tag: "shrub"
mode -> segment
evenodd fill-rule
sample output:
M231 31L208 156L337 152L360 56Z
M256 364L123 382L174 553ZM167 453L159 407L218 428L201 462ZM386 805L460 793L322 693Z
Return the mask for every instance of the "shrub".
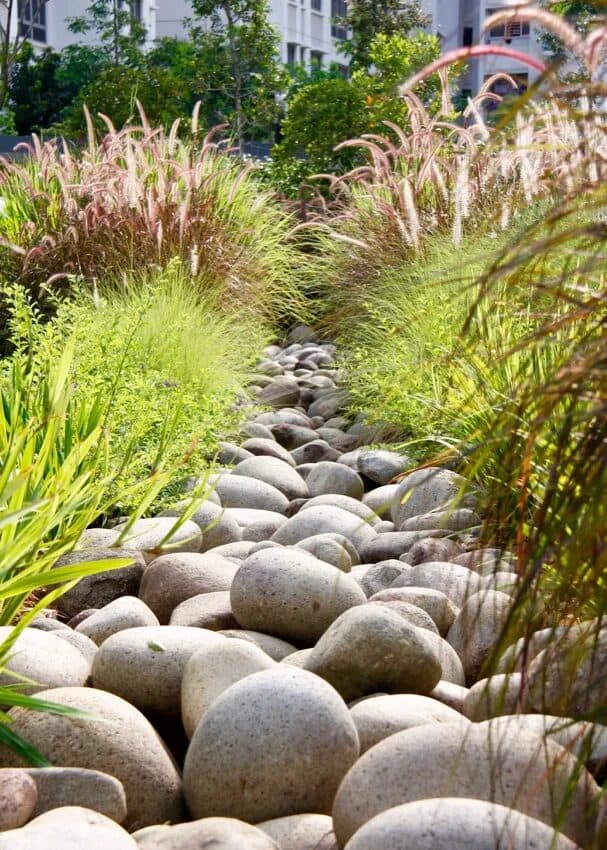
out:
M116 132L112 129L97 143L91 126L88 148L75 157L65 148L61 154L56 142L35 143L26 161L5 163L0 174L0 188L4 209L0 223L1 255L8 280L26 285L34 300L44 302L46 293L65 290L68 275L81 275L87 285L119 285L123 275L143 269L164 268L174 257L180 258L200 293L215 292L225 310L243 312L274 321L292 319L304 310L304 301L300 286L304 271L301 257L289 238L292 221L267 193L260 192L256 178L233 157L219 151L209 137L200 145L179 141L175 124L170 134L152 130L145 126Z
M183 482L184 478L204 471L216 449L218 436L234 433L241 418L235 403L243 385L246 373L267 340L268 331L258 322L226 316L210 295L202 299L179 264L174 264L163 273L126 277L121 291L110 287L102 288L94 298L81 291L77 297L59 303L54 321L43 324L21 296L13 310L12 335L40 357L52 357L62 350L66 337L73 340L75 353L72 374L77 398L85 399L96 393L108 401L109 463L115 474L113 513L131 510L138 495L134 485L146 479L155 469L160 452L164 462L179 470L164 496L168 498ZM121 462L126 453L130 459L127 465Z

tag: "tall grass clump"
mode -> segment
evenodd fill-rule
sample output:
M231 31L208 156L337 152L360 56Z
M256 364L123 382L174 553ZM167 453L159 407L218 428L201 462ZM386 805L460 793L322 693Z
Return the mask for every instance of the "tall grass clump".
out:
M126 276L120 289L102 286L93 297L82 287L56 304L56 314L51 322L45 322L21 290L12 293L11 335L15 345L40 359L56 357L69 338L74 349L71 377L77 399L97 394L106 399L109 463L118 472L114 488L113 514L130 510L136 497L131 487L151 475L161 450L165 463L177 469L170 488L175 489L189 476L204 472L216 451L218 437L234 434L242 416L236 401L243 395L247 376L268 338L269 331L258 322L225 314L214 294L200 295L179 263L173 263L163 272ZM121 463L128 451L129 464Z
M290 320L303 310L301 255L290 238L291 220L269 193L262 191L252 171L212 140L212 133L200 142L180 140L177 121L169 133L150 127L142 111L142 125L116 131L108 120L108 132L98 140L89 119L88 146L74 154L66 143L34 139L23 161L2 161L0 169L0 195L3 201L0 222L0 254L6 279L27 287L34 300L44 303L46 292L60 293L71 275L81 276L91 289L96 284L119 283L123 275L163 267L178 257L200 293L215 293L226 310L246 312L269 321ZM197 139L197 113L192 118L192 136Z
M65 708L42 701L25 692L31 683L12 675L9 665L15 642L22 631L38 613L85 576L129 565L130 559L76 563L59 567L53 566L61 556L72 550L85 529L107 511L116 493L117 470L109 463L105 424L106 406L102 397L93 393L79 399L70 382L72 346L67 344L62 355L52 359L40 357L37 362L17 355L2 367L0 386L0 626L15 626L0 644L0 740L12 747L34 764L49 764L31 746L12 731L5 709L11 706L24 706L34 710L70 713ZM139 498L132 516L138 516L146 503L153 500L170 476L160 457L157 471L138 487ZM129 463L126 453L122 463Z

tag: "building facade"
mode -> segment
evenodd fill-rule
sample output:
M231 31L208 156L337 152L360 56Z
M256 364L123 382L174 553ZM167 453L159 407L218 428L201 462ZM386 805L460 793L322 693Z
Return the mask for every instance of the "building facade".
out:
M269 17L279 33L281 58L286 65L302 64L308 67L327 67L334 62L346 69L346 60L339 48L347 38L347 29L336 24L336 19L346 14L347 0L269 0ZM534 56L543 55L535 29L528 24L515 21L482 34L484 20L496 10L517 5L521 0L421 0L421 5L430 18L429 31L439 36L444 50L480 43L507 45ZM68 28L68 18L83 14L91 0L16 0L20 17L14 16L12 31L26 37L39 46L47 45L59 50L78 39ZM192 15L191 0L137 0L135 7L136 14L147 29L149 43L164 36L179 37L186 35L184 20ZM501 71L511 74L523 89L537 77L528 66L506 57L484 57L470 61L467 74L460 82L461 89L474 94L492 74Z

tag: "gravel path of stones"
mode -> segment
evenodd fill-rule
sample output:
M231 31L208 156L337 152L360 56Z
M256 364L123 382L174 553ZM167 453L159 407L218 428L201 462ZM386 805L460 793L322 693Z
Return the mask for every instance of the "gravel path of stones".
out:
M0 749L0 850L467 850L570 850L587 847L596 831L599 779L604 779L607 730L595 724L566 721L606 695L582 664L578 678L585 688L563 687L563 661L572 639L536 632L529 645L526 689L521 688L522 647L514 644L500 659L497 673L487 679L483 670L508 615L516 578L509 555L477 547L475 531L480 521L471 496L452 507L463 480L450 470L414 470L405 454L371 447L373 431L343 414L349 398L339 386L332 344L317 342L306 328L297 328L284 347L269 346L253 380L251 412L239 446L223 443L212 493L177 531L173 526L184 507L138 522L116 549L121 529L91 529L65 562L130 555L134 565L83 580L58 601L58 611L37 619L19 638L10 668L39 684L31 689L45 699L91 713L80 719L11 709L12 728L36 746L54 767L29 769L9 748ZM578 644L589 637L582 623L577 632Z

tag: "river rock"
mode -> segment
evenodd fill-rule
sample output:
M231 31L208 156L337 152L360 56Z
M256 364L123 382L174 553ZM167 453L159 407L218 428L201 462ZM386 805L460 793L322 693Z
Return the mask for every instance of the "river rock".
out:
M190 811L194 817L219 815L257 822L304 812L326 814L330 811L338 785L358 756L359 746L356 729L345 704L333 689L317 677L297 668L281 665L273 669L251 675L233 685L216 699L197 727L186 756L184 772L184 787Z
M243 628L255 630L296 641L315 642L334 620L347 609L365 602L364 594L353 579L334 567L315 558L307 553L289 549L269 549L250 556L236 573L231 589L231 602L234 616Z
M368 598L383 590L391 587L392 583L398 578L403 571L403 566L398 560L390 559L375 564L369 565L360 579L358 579L361 587Z
M440 702L461 714L465 714L464 709L464 703L469 691L467 688L442 679L428 695L433 699Z
M37 790L37 800L34 812L35 817L47 811L68 806L78 806L95 811L118 823L123 823L127 815L126 797L123 785L118 779L103 772L76 767L48 767L44 768L28 768L27 772L35 783Z
M298 814L266 821L258 824L258 828L262 830L272 838L280 850L338 850L330 816L317 814Z
M239 508L254 509L282 513L286 511L289 501L285 495L279 489L257 478L238 474L220 475L215 482L215 487L222 501L223 508Z
M288 450L277 442L276 439L251 438L243 443L243 448L248 450L252 455L258 455L274 457L294 467L295 463Z
M83 578L72 588L63 593L55 603L57 609L70 618L88 608L101 608L120 597L137 595L145 564L143 557L140 553L118 548L119 549L96 549L78 550L62 556L56 563L56 567L65 566L83 562L113 560L125 558L133 559L132 565L113 570L108 570Z
M196 595L186 600L176 607L171 614L169 625L197 627L214 631L225 629L238 628L238 624L232 613L229 591L218 591Z
M360 551L364 561L372 563L390 559L398 559L412 547L419 538L419 534L412 532L402 532L383 532L375 538L366 542Z
M428 613L436 625L441 636L445 636L455 620L458 610L443 592L429 588L409 587L396 587L392 586L373 595L369 601L375 602L402 601L419 607Z
M361 755L383 739L397 732L428 723L458 722L469 723L458 712L435 700L425 696L414 694L396 694L390 695L373 696L359 701L349 709L359 734Z
M503 635L503 631L507 626L513 601L505 594L490 590L485 590L467 597L448 634L447 640L457 653L462 662L467 682L470 686L478 679Z
M300 397L300 390L299 385L296 379L285 376L279 376L273 380L270 384L263 388L258 398L260 404L269 405L278 408L293 404L298 404Z
M439 800L421 800L394 807L373 818L360 828L347 844L345 850L539 850L545 848L552 850L579 850L574 843L542 822L513 809L486 801L457 798L443 798Z
M252 456L252 452L246 450L245 448L226 441L219 441L216 461L223 466L230 466L235 464Z
M394 582L393 587L426 587L443 592L452 602L459 609L469 597L483 588L483 581L480 576L461 566L446 562L426 562L404 571Z
M463 705L463 713L473 721L481 721L501 715L507 715L515 713L525 704L523 679L520 673L496 674L488 678L479 680L469 690Z
M307 485L292 466L277 458L264 456L256 456L237 465L232 472L233 476L249 477L257 479L270 485L282 492L288 500L299 498L307 498L309 494Z
M24 825L33 815L37 800L37 789L36 784L32 777L24 770L3 767L0 771L0 832L16 829Z
M318 433L310 427L287 423L276 423L271 426L271 432L277 443L279 444L290 452L311 442L318 440Z
M308 510L318 506L327 505L343 509L355 515L372 527L376 527L380 522L379 517L368 507L359 500L343 494L327 494L316 496L308 500L301 506L301 510Z
M481 521L477 513L470 509L462 508L461 509L445 510L439 510L417 516L410 517L401 523L401 530L422 531L436 529L447 529L450 531L463 531L479 526Z
M363 496L363 503L383 519L390 519L391 515L391 508L394 501L397 497L398 484L391 484L382 486L370 491Z
M295 548L308 552L318 559L335 567L346 573L350 571L354 563L358 563L358 555L355 549L349 541L341 535L333 534L319 534L296 543Z
M219 633L228 638L243 640L255 645L276 662L279 662L296 651L296 647L289 643L274 636L252 630L238 629L223 630Z
M400 481L395 501L391 510L391 517L399 531L409 518L427 514L434 510L453 505L464 491L466 480L461 476L449 470L433 467L429 467L412 472ZM469 506L463 504L458 506Z
M200 552L202 546L203 536L199 526L191 520L186 520L177 529L175 519L171 517L153 517L155 518L139 519L126 531L127 522L118 524L115 529L121 536L119 544L124 550L141 552L146 564L163 554L186 552Z
M233 684L249 675L274 667L276 663L264 652L253 644L247 641L233 639L224 641L219 644L205 646L193 653L187 662L182 680L181 694L182 720L187 737L191 738L200 720L218 696Z
M234 576L238 568L236 564L212 551L204 553L185 553L161 556L148 565L141 582L139 596L155 614L162 625L167 624L174 609L185 600L203 593L229 590Z
M274 541L286 546L292 545L315 534L329 533L333 532L341 534L347 538L359 552L364 543L377 537L376 533L368 523L346 510L328 505L319 505L304 509L286 522L272 537Z
M76 632L88 637L99 646L110 636L126 629L142 626L158 626L159 622L156 616L143 601L135 597L125 596L110 603L87 618L77 626Z
M439 634L436 625L430 616L421 608L410 603L397 600L380 602L379 600L376 604L383 605L394 611L404 618L407 622L419 628L427 630L437 635Z
M232 818L212 817L173 826L161 825L146 828L137 832L134 836L139 850L208 850L260 850L281 850L271 838L259 828Z
M460 553L461 548L456 541L447 538L425 537L414 542L410 549L399 557L403 562L411 566L430 561L453 561L456 556Z
M440 636L429 631L424 632L426 640L432 647L439 660L442 672L441 677L442 680L451 682L460 686L466 685L464 668L458 655L450 644Z
M360 500L364 493L363 481L356 472L341 464L325 461L316 464L314 468L307 477L306 481L311 497L329 494L339 494Z
M131 850L137 850L137 845L132 837L113 821L98 812L78 807L62 807L42 814L20 829L0 834L0 850L80 850L85 847L89 850Z
M313 651L312 647L301 650L299 650L285 657L281 661L281 663L287 664L305 669L308 661Z
M581 769L577 760L556 743L527 731L518 730L516 734L504 733L488 725L466 724L460 722L421 725L392 735L367 751L351 769L340 786L333 808L334 828L340 846L344 845L360 827L382 812L405 803L450 795L493 802L512 807L550 825L558 820L564 833L582 846L586 845L593 827L592 807L596 805L598 788L589 773Z
M53 689L40 692L40 698L90 713L91 718L75 718L17 708L10 709L13 730L34 746L54 765L86 768L101 771L117 778L123 785L127 799L127 817L124 827L131 830L163 821L180 821L182 813L181 781L176 767L154 729L140 712L126 701L106 691L89 688L74 687ZM20 757L3 745L0 749L0 765L15 766L23 763Z
M222 506L206 499L198 507L192 515L190 519L198 525L203 534L201 551L205 552L219 546L241 540L241 531L235 520L226 514ZM171 516L181 516L190 502L185 501L177 504L174 508L164 511L162 515Z
M400 615L378 604L368 603L345 612L329 627L316 644L306 666L308 670L325 679L349 702L361 696L382 691L390 693L406 692L413 693L428 693L441 678L441 665L427 637L428 633L406 623Z
M180 626L158 626L129 629L118 633L107 639L101 646L95 658L93 669L93 684L97 687L122 697L143 712L172 716L179 715L181 710L181 683L186 664L192 654L201 647L225 642L225 638L218 633L203 629Z
M85 635L80 633L70 627L53 634L70 644L78 650L87 660L91 667L97 650L97 645L89 638Z
M339 458L340 452L329 445L325 440L320 439L316 439L296 448L291 451L292 458L298 467L303 465L314 464L325 461L330 462L334 462Z
M31 683L23 683L20 690L31 695L51 687L79 686L87 683L91 672L91 664L78 649L56 636L56 632L45 632L35 629L25 628L20 634L11 648L3 671L0 677L0 684L6 686L14 686L16 679L14 674L30 679ZM12 632L12 627L0 627L0 643L6 640Z

